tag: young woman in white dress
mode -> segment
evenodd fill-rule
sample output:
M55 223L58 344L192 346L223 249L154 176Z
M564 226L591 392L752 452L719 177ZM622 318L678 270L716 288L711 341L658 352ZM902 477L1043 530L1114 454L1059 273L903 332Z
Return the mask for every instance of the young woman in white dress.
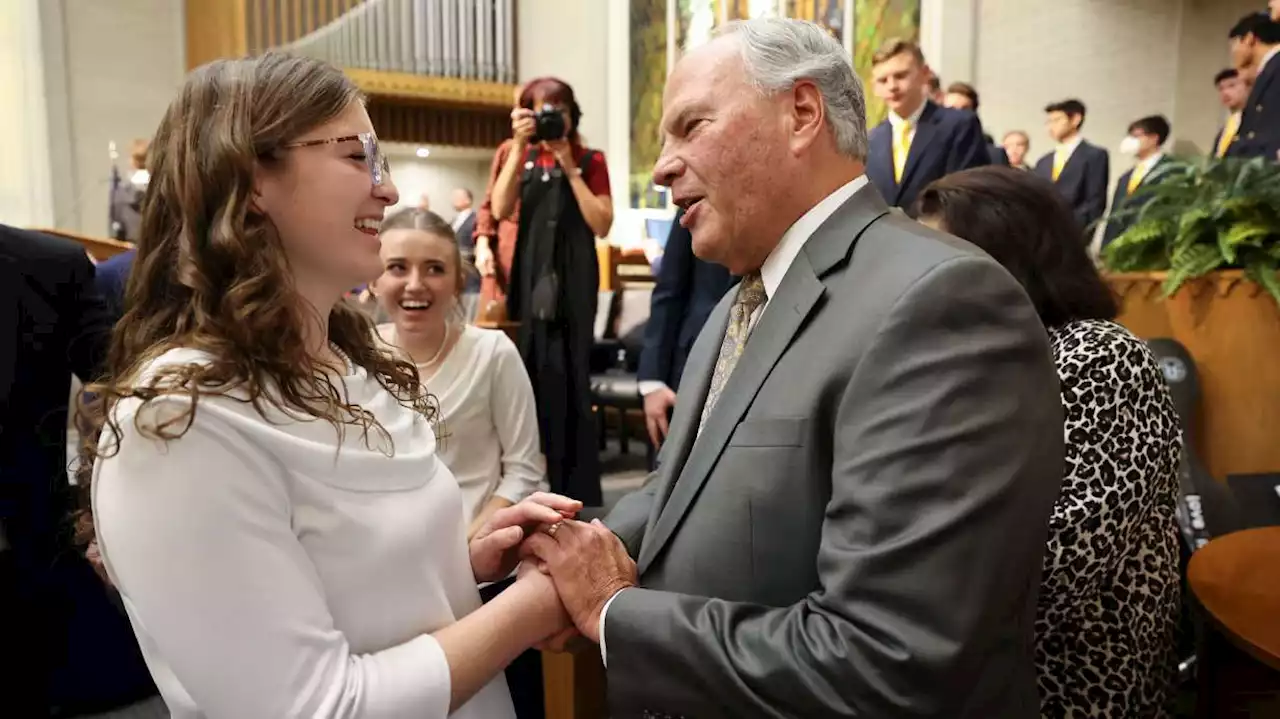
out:
M578 503L541 492L494 513L468 542L462 494L437 449L434 405L411 364L395 359L379 345L369 319L340 302L344 292L380 276L378 224L398 197L359 92L339 70L312 60L269 54L260 58L214 62L191 74L155 134L139 249L104 381L88 388L99 398L100 441L92 445L92 512L82 523L98 547L106 574L119 590L157 685L174 717L428 717L504 718L513 715L501 669L522 651L570 626L550 579L533 569L483 607L476 586L508 575L524 532L577 512Z
M383 273L370 287L391 322L377 327L382 340L401 351L417 367L420 381L439 402L443 436L437 447L437 454L452 471L462 490L469 537L474 534L498 511L546 488L545 461L541 453L533 390L517 348L501 331L478 328L461 320L460 302L466 271L452 227L433 212L408 207L384 219L381 233Z

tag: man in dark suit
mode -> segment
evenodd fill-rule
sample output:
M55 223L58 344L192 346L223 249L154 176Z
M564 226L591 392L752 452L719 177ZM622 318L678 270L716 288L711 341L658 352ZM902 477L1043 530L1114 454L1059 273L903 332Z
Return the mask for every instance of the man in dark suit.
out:
M1064 464L1061 401L1047 336L1025 291L997 262L971 245L893 212L864 174L867 143L864 94L844 48L821 27L795 20L760 18L735 24L679 61L666 84L662 127L666 138L653 175L686 211L694 252L743 278L712 311L689 357L659 468L642 490L623 498L602 525L565 521L528 536L526 550L543 558L578 631L602 645L612 717L1035 717L1038 711L1032 631L1049 518Z
M667 433L669 413L677 398L674 388L679 386L688 354L708 315L735 280L724 267L698 259L693 253L691 232L680 224L685 211L679 210L668 236L652 296L649 317L645 325L644 345L637 374L640 392L643 396L647 429L654 446L660 446Z
M1141 187L1160 182L1159 167L1168 160L1162 149L1171 132L1171 125L1165 117L1156 115L1142 118L1132 123L1128 129L1128 136L1122 145L1122 152L1126 154L1132 153L1136 160L1135 166L1121 176L1116 186L1102 244L1104 248L1131 227L1136 220L1136 212L1148 200L1143 194L1133 195Z
M1212 147L1213 157L1223 157L1238 136L1242 111L1247 100L1250 89L1235 68L1225 68L1214 77L1214 83L1219 95L1219 100L1228 113L1225 123L1215 136Z
M473 265L475 261L475 244L474 233L476 222L476 216L473 206L473 196L470 190L463 188L458 188L453 191L452 202L455 213L452 225L460 252L466 262ZM480 289L480 277L478 272L472 272L467 275L463 290L463 300L468 318L473 317Z
M0 643L9 659L4 680L13 682L0 696L5 716L67 716L112 710L156 694L128 621L80 550L72 545L70 518L78 503L67 476L68 401L73 373L83 381L95 379L103 361L113 318L94 288L92 265L79 245L60 238L0 226L0 522L8 549L0 550L0 603Z
M1253 75L1253 85L1242 112L1236 140L1227 150L1227 155L1233 157L1262 157L1275 161L1280 160L1280 58L1280 24L1265 13L1255 13L1243 18L1229 33L1233 61L1239 71Z
M990 163L990 155L980 122L975 114L942 107L927 98L930 71L918 46L903 40L890 40L873 58L873 80L875 92L889 107L889 117L870 133L866 175L891 205L907 209L912 207L919 192L933 181L951 173Z
M1048 132L1058 145L1054 151L1043 156L1036 164L1035 172L1052 181L1072 209L1084 232L1086 239L1091 237L1095 223L1102 218L1107 206L1107 190L1109 182L1109 157L1107 151L1084 140L1079 133L1087 114L1084 104L1075 98L1046 106Z
M979 95L976 88L972 84L961 82L955 82L948 86L944 99L944 106L953 109L972 112L977 116L979 105ZM1010 166L1009 158L1004 148L996 144L992 136L984 131L983 138L987 146L990 164Z

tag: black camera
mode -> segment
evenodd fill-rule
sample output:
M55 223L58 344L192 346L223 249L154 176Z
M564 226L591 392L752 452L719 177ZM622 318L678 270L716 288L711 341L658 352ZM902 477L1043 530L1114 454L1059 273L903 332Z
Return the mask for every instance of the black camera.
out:
M544 104L534 117L535 123L534 141L550 141L563 139L567 133L567 127L562 111L549 104Z

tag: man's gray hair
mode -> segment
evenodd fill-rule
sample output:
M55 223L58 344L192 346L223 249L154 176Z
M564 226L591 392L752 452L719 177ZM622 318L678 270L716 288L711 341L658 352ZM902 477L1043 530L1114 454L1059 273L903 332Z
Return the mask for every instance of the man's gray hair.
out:
M839 151L849 157L864 162L868 152L865 93L861 82L854 70L850 55L840 43L821 27L811 22L773 17L728 22L714 34L716 38L732 36L738 40L749 81L764 94L773 94L791 89L800 79L814 82L824 99L827 120Z

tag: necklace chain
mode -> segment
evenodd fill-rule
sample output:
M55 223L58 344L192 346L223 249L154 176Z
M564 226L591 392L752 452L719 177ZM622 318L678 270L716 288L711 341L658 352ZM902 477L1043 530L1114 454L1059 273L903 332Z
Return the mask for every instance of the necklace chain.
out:
M440 358L445 349L449 344L450 336L452 329L452 324L446 324L444 336L440 344L431 358L425 362L417 363L420 367L429 367L436 363Z

